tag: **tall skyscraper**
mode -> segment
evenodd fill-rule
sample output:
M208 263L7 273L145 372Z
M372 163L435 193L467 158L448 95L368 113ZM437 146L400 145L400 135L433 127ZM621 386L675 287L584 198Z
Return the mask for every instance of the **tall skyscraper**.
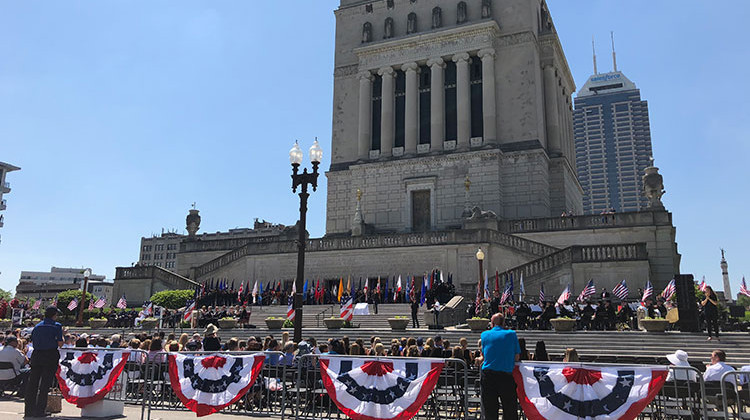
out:
M613 72L599 74L596 68L596 57L594 56L595 72L578 92L575 99L574 128L577 170L580 183L584 190L583 207L585 213L594 214L613 209L618 212L638 211L647 208L648 201L643 194L642 176L652 157L652 149L647 101L641 99L640 91L633 82L617 69L616 59Z

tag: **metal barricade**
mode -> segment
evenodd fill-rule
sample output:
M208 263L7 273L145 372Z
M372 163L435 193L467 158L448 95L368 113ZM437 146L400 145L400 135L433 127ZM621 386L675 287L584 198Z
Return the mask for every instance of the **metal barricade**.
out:
M280 415L284 419L287 394L294 385L294 370L283 364L283 352L215 352L197 351L195 352L178 352L184 355L229 355L233 356L252 355L263 353L266 357L261 371L255 383L241 399L220 411L223 413L258 415ZM168 352L160 352L150 356L146 366L146 375L148 384L145 390L146 408L146 418L151 418L151 410L188 411L173 390L170 382L167 358Z
M750 419L750 372L742 371L730 371L723 374L720 385L723 412L724 411L724 420L737 419Z
M359 356L329 355L321 355L307 354L298 359L295 379L296 385L292 390L289 399L292 403L289 412L294 418L306 420L324 418L346 418L329 396L322 380L319 359L321 357L339 357L343 358L354 357L362 359L385 361L398 359L405 360L430 360L422 358ZM464 361L459 359L435 359L444 360L445 364L434 390L414 418L419 419L469 419L469 372L468 367Z
M701 372L694 367L668 366L669 374L665 383L660 392L641 414L640 418L663 419L703 419L708 418L705 397L705 386Z

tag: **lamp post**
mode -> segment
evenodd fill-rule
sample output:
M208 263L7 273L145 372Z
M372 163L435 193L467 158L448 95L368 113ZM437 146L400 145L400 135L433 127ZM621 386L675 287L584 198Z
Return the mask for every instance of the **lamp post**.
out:
M298 250L297 273L295 281L295 285L294 308L295 312L294 325L294 342L299 343L302 339L302 318L304 278L304 268L306 241L306 223L307 201L309 196L308 189L308 185L312 186L313 192L317 189L318 167L321 161L323 152L316 138L314 143L309 152L313 169L313 173L308 173L308 169L304 168L303 172L299 174L299 168L303 160L303 153L296 141L289 154L291 164L293 169L292 180L292 189L295 194L299 186L300 190L299 194L300 200L300 218L298 224Z
M82 298L80 303L78 316L76 324L76 327L83 327L83 312L86 306L86 295L88 280L91 274L91 269L87 269L83 272L84 278L84 282L83 287Z
M481 295L482 285L483 280L482 276L483 270L483 262L485 255L481 248L479 248L476 254L476 257L478 261L479 267L479 279L477 291L477 300L479 300ZM480 306L475 309L475 315L478 315L480 311Z

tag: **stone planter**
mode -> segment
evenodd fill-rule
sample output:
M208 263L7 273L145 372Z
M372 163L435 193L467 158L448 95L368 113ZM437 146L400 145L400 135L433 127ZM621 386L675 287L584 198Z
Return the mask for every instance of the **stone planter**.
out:
M143 320L141 323L142 329L146 330L150 330L156 328L158 325L158 320Z
M561 318L550 319L550 321L555 331L561 332L570 331L574 331L576 324L576 320L573 319Z
M325 318L324 321L325 324L327 329L339 329L343 328L345 321L343 318Z
M472 331L484 331L488 329L490 320L485 318L479 318L477 319L467 319L467 323L469 327Z
M664 319L640 319L640 325L648 332L658 332L662 333L666 331L670 324L668 320Z
M220 319L219 321L218 319L219 328L222 329L232 329L236 328L238 320L234 319Z
M97 319L89 319L89 326L93 329L97 329L104 328L107 322L107 320Z
M283 325L285 321L284 319L276 319L266 318L265 321L266 324L268 329L273 330L277 330L282 329Z
M388 318L388 322L392 330L397 330L402 331L407 329L409 323L409 319L405 318Z
M4 321L0 321L0 330L4 331L3 332L12 328L12 321L10 320L2 320Z

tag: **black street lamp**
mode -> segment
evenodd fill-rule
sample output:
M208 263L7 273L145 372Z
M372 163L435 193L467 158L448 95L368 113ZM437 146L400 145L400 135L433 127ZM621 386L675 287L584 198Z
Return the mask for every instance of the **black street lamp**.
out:
M298 241L298 249L297 276L295 280L295 285L294 308L295 312L294 325L294 342L299 343L302 339L302 318L304 278L304 268L306 241L306 224L307 202L309 196L308 189L308 185L312 186L313 191L317 190L318 168L321 161L323 153L316 139L313 145L310 149L310 158L313 168L313 172L309 173L306 167L300 175L299 168L303 160L303 153L296 141L289 154L291 164L293 169L292 180L292 189L295 194L300 186L299 198L300 196L300 217L298 225L299 232Z

